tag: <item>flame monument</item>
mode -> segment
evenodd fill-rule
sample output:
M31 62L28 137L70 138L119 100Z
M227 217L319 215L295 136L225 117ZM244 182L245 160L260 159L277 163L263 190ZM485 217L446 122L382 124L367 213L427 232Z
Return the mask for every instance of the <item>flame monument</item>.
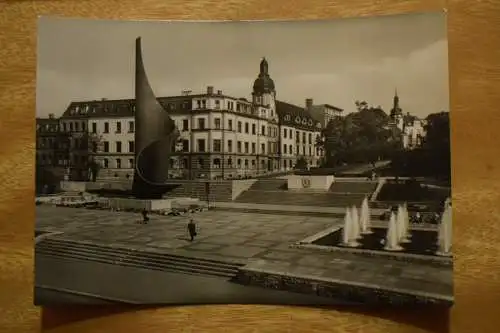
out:
M175 145L179 136L179 132L174 122L168 113L161 105L158 101L149 83L144 66L142 56L141 38L137 37L136 44L135 88L135 166L132 190L133 195L137 198L144 199L160 199L165 191L169 174L170 162L170 158L175 151Z

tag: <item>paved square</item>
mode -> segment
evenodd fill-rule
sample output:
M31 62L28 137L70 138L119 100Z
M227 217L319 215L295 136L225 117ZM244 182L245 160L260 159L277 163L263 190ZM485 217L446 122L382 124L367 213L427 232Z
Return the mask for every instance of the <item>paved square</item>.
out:
M188 216L168 216L152 215L149 224L138 224L142 219L141 215L134 213L41 206L36 206L36 231L57 231L63 233L48 237L79 241L89 241L103 245L115 245L161 253L172 251L194 256L201 255L218 260L239 259L246 263L250 259L264 259L263 268L294 273L392 288L408 289L446 295L453 295L453 271L451 267L437 267L424 263L411 263L376 257L364 257L343 253L327 253L304 249L290 248L290 244L332 227L340 227L343 223L343 219L295 215L278 215L211 210L192 215L198 226L198 237L190 243L187 231Z

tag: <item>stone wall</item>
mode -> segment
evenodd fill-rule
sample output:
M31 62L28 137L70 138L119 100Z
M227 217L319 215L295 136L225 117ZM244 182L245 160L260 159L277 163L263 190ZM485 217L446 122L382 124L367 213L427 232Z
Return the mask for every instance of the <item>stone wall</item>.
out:
M256 182L257 182L257 179L250 179L246 180L236 180L232 181L232 195L231 199L233 200L237 198L240 194L247 190Z
M410 294L395 290L391 290L353 284L348 282L340 282L320 280L284 275L275 274L258 271L250 271L242 268L235 279L239 284L256 286L278 290L282 290L331 298L342 299L351 302L367 304L418 305L435 305L452 306L453 302L453 298L442 297L442 298L424 294Z

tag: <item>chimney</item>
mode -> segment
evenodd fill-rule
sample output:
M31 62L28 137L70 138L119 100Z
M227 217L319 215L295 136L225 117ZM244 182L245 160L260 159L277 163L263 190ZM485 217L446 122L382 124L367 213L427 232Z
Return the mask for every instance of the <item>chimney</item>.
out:
M214 87L212 86L208 86L207 89L207 93L208 95L212 95L214 92Z
M49 119L55 119L55 115L52 113L51 113L47 116L49 116Z
M309 110L310 110L313 105L313 99L311 98L307 98L306 101L306 109Z
M217 94L220 95L222 95L222 90L217 90Z

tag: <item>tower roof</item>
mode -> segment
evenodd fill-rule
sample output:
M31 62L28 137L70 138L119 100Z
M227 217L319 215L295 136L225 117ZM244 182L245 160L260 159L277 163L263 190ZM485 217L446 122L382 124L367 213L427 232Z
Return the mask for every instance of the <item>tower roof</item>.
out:
M275 91L275 87L274 82L271 78L268 72L268 63L264 56L260 63L260 71L258 76L253 85L253 92L259 94L273 92Z

